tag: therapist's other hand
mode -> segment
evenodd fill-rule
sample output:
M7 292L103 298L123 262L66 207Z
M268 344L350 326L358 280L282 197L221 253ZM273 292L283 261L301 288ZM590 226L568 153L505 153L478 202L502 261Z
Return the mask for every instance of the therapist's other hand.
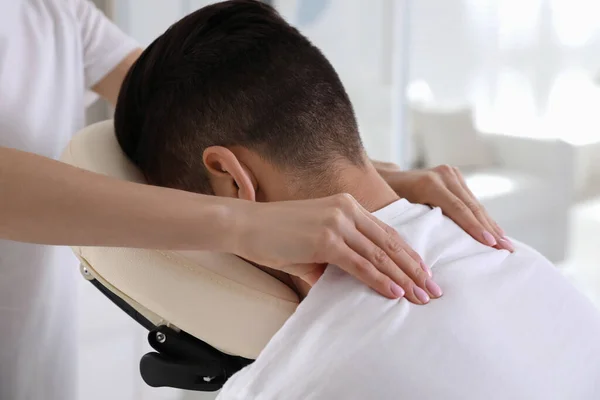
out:
M388 298L405 297L417 305L427 303L431 297L439 297L441 293L431 279L428 268L424 266L421 257L391 228L366 211L350 194L340 194L324 198L309 200L263 203L248 202L249 209L237 224L234 253L257 263L297 276L312 285L319 279L328 263L336 265Z
M458 168L446 165L441 165L430 169L402 171L395 164L377 163L377 169L392 188L401 196L414 203L425 204L436 207L440 207L444 214L450 218L474 238L484 244L500 249L514 251L514 247L503 231L487 212L468 187L461 173Z

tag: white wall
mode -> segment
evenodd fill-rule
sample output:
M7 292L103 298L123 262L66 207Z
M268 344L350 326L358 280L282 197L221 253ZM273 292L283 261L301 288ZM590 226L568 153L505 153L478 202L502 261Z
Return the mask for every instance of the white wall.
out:
M156 37L162 33L172 24L188 13L192 3L202 3L197 1L169 0L119 0L114 2L114 20L124 31L139 41L141 45L145 47L149 45ZM209 0L204 3L211 3Z
M413 0L411 18L410 81L423 80L429 84L437 101L444 103L470 103L475 105L480 124L503 129L529 131L520 133L535 136L559 136L572 141L600 140L600 121L593 118L600 105L600 95L592 80L600 69L600 2L594 0ZM594 124L594 129L585 128Z

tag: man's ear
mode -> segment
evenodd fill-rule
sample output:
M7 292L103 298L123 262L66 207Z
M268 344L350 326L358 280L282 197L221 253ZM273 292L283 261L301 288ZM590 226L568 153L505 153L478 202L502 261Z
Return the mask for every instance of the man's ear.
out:
M238 198L246 200L255 201L257 186L256 180L250 170L240 162L233 152L226 148L221 146L212 146L205 149L203 153L203 162L210 175L210 180L214 191L217 196Z

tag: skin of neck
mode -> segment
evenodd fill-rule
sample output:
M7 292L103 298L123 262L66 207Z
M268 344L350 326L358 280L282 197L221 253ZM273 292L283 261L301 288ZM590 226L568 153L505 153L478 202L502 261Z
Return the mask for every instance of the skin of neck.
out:
M341 193L347 193L351 195L369 212L373 212L382 208L399 199L399 197L380 175L368 158L364 155L362 165L357 165L345 159L338 159L323 169L329 172L321 174L316 174L301 172L294 168L280 168L263 159L255 153L245 149L234 149L232 151L249 176L249 181L253 182L254 200L264 202L313 199L325 197Z
M329 180L329 184L326 184L321 187L315 187L311 190L307 191L308 196L298 195L294 196L295 199L314 198L324 197L340 193L347 193L353 196L367 211L372 212L376 211L386 206L399 199L399 197L383 179L376 170L370 161L366 160L365 165L359 166L344 164L335 169L336 171ZM310 182L308 184L310 188Z

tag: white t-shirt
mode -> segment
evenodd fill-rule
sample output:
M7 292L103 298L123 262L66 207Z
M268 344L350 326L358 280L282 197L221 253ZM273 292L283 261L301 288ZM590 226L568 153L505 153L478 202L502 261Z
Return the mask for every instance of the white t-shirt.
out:
M516 243L517 252L498 251L476 242L438 210L400 200L374 214L396 229L432 268L435 279L444 291L444 296L425 306L414 305L403 299L395 301L384 298L331 265L294 314L268 344L255 362L235 375L227 382L218 399L223 400L275 399L298 400L364 399L475 400L600 400L600 315L590 302L572 287L550 262L529 247Z
M84 93L123 60L137 45L114 26L90 2L83 0L2 0L0 6L0 86L0 146L11 147L55 158L60 154L73 134L84 126ZM75 398L76 372L74 365L76 350L73 334L76 323L74 319L74 280L78 274L78 264L68 249L14 243L0 240L0 400L67 400Z

